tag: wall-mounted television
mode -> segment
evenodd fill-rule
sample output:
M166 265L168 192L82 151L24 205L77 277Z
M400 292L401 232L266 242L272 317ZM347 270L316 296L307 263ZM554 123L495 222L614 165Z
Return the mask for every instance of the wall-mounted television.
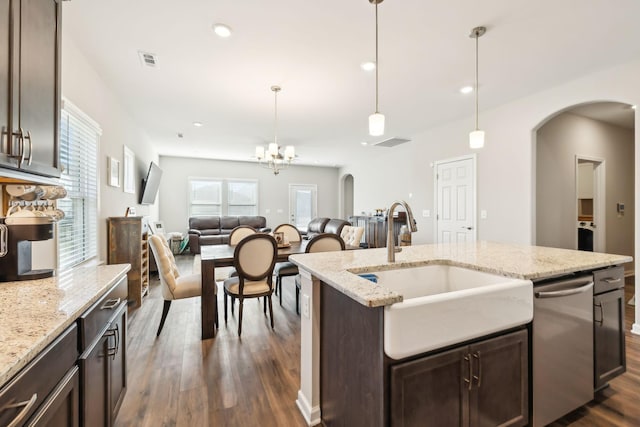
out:
M142 187L140 199L140 204L145 205L154 204L155 202L159 187L162 174L162 169L157 165L153 162L151 162L146 178L142 182Z

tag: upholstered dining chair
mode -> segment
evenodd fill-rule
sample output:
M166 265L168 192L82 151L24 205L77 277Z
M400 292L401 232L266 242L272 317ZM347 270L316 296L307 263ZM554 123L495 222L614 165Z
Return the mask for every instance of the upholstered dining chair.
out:
M275 292L279 297L279 302L282 307L282 295L281 291L282 285L282 277L295 276L298 274L298 269L296 265L290 262L280 262L282 263L277 263L274 272L276 279ZM294 226L290 224L280 224L272 232L283 232L287 242L301 242L302 237L298 229Z
M364 227L361 227L345 225L342 230L340 236L344 242L348 246L353 246L358 247L362 238L364 231Z
M238 336L241 336L242 329L243 307L244 299L264 297L268 299L269 313L272 329L274 325L273 312L271 296L273 289L273 272L277 255L277 244L272 235L257 233L246 237L237 244L234 251L234 265L238 275L224 281L224 300L225 324L227 320L227 296L238 299L239 303ZM266 303L264 309L266 313Z
M250 226L246 225L241 225L236 227L230 232L229 239L229 245L234 246L238 244L243 238L249 235L255 234L257 231L256 229Z
M172 302L174 300L200 296L202 287L201 278L201 274L180 275L172 252L165 237L156 233L150 237L148 241L154 256L158 269L164 303L161 319L157 332L158 337L162 330ZM215 307L215 327L218 327L218 316L217 297L214 307ZM217 294L217 286L214 286L214 294Z
M346 249L345 243L340 236L332 233L321 233L312 238L307 245L305 249L305 253L312 253L336 251L341 251ZM300 276L297 276L295 280L296 290L296 313L299 313L299 296L301 285L300 280Z

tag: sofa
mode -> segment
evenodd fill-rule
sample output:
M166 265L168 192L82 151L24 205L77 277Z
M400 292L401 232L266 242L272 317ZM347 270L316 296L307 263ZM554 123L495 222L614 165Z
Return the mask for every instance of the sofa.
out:
M348 221L340 219L318 218L314 218L308 225L306 235L306 239L311 239L318 234L325 233L329 233L336 234L340 237L343 227L352 224Z
M262 216L198 216L189 218L189 245L191 253L196 254L200 254L200 246L207 245L228 244L230 232L236 227L243 225L251 226L260 232L268 232L272 230L266 227L266 218Z

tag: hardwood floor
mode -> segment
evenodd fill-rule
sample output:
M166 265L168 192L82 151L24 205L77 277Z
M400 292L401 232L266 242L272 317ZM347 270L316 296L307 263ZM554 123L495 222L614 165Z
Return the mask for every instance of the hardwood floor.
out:
M237 316L229 316L228 326L224 324L222 309L222 294L218 294L221 328L214 339L200 341L200 302L197 297L173 302L161 336L155 338L163 303L157 277L152 277L149 297L145 299L141 308L130 313L128 335L128 390L115 424L119 426L244 426L249 425L272 426L307 426L295 403L299 387L300 329L299 317L295 314L293 278L285 278L282 308L274 295L275 330L270 329L268 318L263 314L261 302L250 300L246 302L242 338L237 338ZM640 336L627 333L627 372L611 382L611 386L599 393L594 401L559 420L552 426L640 426ZM192 256L177 256L180 272L189 273L192 263ZM633 307L626 305L627 332L634 318ZM632 278L626 285L627 301L633 294L633 282Z

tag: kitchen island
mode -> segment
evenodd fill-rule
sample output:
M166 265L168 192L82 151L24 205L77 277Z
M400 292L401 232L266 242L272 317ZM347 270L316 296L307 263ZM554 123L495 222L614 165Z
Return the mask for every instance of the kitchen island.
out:
M100 304L109 315L126 311L126 274L130 267L129 263L112 265L94 265L80 266L46 279L0 283L0 382L0 403L22 402L23 398L17 394L33 387L41 387L45 384L52 389L59 380L54 373L59 367L63 375L69 367L62 365L62 359L74 366L85 343L84 334L107 325L106 315L91 313L95 305ZM27 419L47 396L30 390L26 400L33 404L26 406L20 417ZM112 321L118 325L123 339L126 332L126 324L113 316ZM6 421L4 417L14 417L10 410L0 412L0 425ZM105 301L113 292L111 304L105 307ZM77 367L70 377L77 381ZM86 320L76 323L82 316ZM126 319L126 312L119 315ZM59 388L54 391L66 392ZM75 405L79 404L75 395Z
M321 289L326 288L329 292L345 296L357 306L347 304L349 309L360 310L356 308L381 309L403 301L403 295L369 281L358 274L435 265L449 265L512 278L535 281L563 276L580 271L591 271L625 263L633 259L628 256L613 255L520 245L485 242L466 244L419 245L405 248L397 254L395 263L387 263L387 251L382 249L298 255L291 257L292 262L298 265L302 276L301 301L301 386L296 403L310 425L319 424L321 417L320 409L322 405L320 396L321 368L320 348L321 344ZM373 405L383 412L387 401L377 401ZM373 331L382 325L370 325ZM368 315L366 311L362 311L360 318ZM344 330L339 333L349 334Z

